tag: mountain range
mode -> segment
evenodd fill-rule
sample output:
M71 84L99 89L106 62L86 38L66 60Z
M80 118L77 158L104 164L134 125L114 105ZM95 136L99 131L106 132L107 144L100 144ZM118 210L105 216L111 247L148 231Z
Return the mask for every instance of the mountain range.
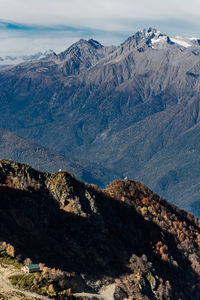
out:
M53 53L43 59L30 61L4 69L0 73L0 99L1 103L0 120L0 127L10 131L20 136L80 163L84 162L84 168L96 164L111 171L114 176L134 178L142 181L154 190L172 202L200 216L199 208L200 176L199 170L200 162L199 138L200 133L199 120L200 58L200 39L173 38L152 28L135 33L119 46L104 46L94 40L81 40L71 46L65 51L59 54ZM103 179L105 185L109 181Z

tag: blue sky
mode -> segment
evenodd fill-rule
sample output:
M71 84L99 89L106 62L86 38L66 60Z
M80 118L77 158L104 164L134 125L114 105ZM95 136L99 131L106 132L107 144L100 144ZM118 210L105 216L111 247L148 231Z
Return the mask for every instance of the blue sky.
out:
M4 0L0 0L0 56L7 55L17 55L52 49L57 52L64 50L71 44L81 38L94 38L106 45L113 44L118 44L137 31L150 27L155 27L163 32L173 36L180 35L186 37L200 37L200 0L172 0L165 1L161 0L97 0Z

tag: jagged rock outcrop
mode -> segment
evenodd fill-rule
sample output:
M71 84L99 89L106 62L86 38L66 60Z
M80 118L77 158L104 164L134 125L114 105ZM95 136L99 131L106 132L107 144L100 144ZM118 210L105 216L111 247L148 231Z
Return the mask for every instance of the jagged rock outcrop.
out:
M37 171L26 165L6 160L0 160L0 241L4 241L14 246L15 254L30 258L34 261L45 263L49 267L60 269L72 277L71 286L73 293L82 291L96 293L104 286L115 283L113 299L177 299L188 300L199 299L200 295L199 277L200 273L200 226L196 217L170 204L155 194L142 183L131 180L118 180L113 182L103 191L97 189L91 185L86 185L67 172L61 172L49 174Z

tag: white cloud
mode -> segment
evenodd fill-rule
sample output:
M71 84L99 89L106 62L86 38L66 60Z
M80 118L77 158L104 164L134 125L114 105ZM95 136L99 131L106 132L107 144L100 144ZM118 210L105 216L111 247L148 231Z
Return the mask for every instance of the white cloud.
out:
M20 28L14 29L10 28L4 29L5 25L0 23L0 56L4 53L33 53L40 50L45 50L52 49L58 52L65 49L72 43L76 41L80 38L95 38L104 44L116 44L121 42L130 35L134 34L137 30L141 30L150 26L157 28L163 32L173 35L188 36L199 36L200 16L200 0L167 0L97 0L13 0L0 0L0 21L4 21L10 23L16 23L34 26L32 28ZM66 26L76 27L70 33L70 29L64 28ZM46 29L41 27L46 25ZM55 30L56 26L60 27Z
M57 25L64 25L92 27L93 28L115 30L124 30L130 22L132 20L136 21L145 20L154 20L173 19L200 23L200 1L196 0L173 0L164 1L160 0L100 0L33 0L0 0L0 19L8 20L30 24Z
M4 58L9 55L12 56L19 56L28 54L32 54L36 53L40 51L44 52L45 51L51 49L58 53L67 49L71 44L76 42L82 38L88 39L92 37L93 38L106 45L114 44L118 44L124 40L127 36L123 38L120 36L116 36L109 33L99 33L95 35L89 35L83 32L72 32L68 31L54 32L48 32L41 35L38 32L33 35L30 35L29 32L23 33L25 32L12 32L5 30L0 30L0 57Z
M17 56L36 53L40 51L45 51L53 48L54 51L59 52L60 52L76 41L75 39L65 38L55 38L47 39L49 38L44 39L36 38L32 39L19 37L15 38L14 37L12 38L8 38L2 42L0 44L0 57L13 56Z

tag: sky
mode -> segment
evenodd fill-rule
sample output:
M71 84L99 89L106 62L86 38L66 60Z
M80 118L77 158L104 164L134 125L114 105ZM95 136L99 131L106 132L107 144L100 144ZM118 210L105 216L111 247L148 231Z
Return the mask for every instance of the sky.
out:
M88 39L93 38L105 45L115 44L119 44L137 31L146 28L152 27L172 36L196 37L200 37L200 0L103 0L18 0L0 0L0 56L11 55L33 54L37 52L52 49L57 53L64 50L73 43L82 38Z

